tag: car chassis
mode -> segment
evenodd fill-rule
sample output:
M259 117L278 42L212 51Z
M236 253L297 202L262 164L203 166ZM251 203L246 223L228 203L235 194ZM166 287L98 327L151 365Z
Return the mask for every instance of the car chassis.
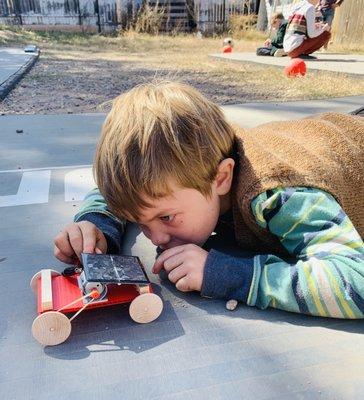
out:
M86 309L100 308L119 304L130 303L129 314L134 321L140 323L148 323L158 318L162 311L163 305L161 298L152 292L152 286L138 257L130 256L86 254L82 254L83 268L79 266L71 269L71 273L66 274L50 269L44 269L35 274L31 280L30 285L37 297L37 305L38 315L32 323L32 336L41 344L45 346L52 346L65 342L71 333L71 321ZM69 318L66 314L75 313Z

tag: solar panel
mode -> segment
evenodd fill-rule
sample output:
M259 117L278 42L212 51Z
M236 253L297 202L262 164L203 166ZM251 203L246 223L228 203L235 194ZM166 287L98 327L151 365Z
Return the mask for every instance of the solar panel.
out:
M83 253L82 256L83 265L85 276L88 282L122 283L135 283L148 284L149 280L141 263L138 257L133 256L94 254Z

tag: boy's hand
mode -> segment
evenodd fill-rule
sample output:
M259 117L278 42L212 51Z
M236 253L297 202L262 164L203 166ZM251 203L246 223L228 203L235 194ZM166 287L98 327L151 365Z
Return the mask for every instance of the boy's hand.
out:
M104 235L93 223L86 221L80 221L82 222L68 224L54 239L54 256L64 263L74 264L78 257L81 261L81 252L90 253L96 253L101 254L106 252L107 248L107 242Z
M176 288L181 291L192 291L194 290L201 291L201 289L203 278L203 273L208 252L196 245L192 244L188 244L175 247L164 251L157 259L153 267L152 272L156 274L160 272L164 268L168 275L168 279L175 284Z
M331 29L330 25L328 25L327 23L323 25L323 30L326 31L330 31Z

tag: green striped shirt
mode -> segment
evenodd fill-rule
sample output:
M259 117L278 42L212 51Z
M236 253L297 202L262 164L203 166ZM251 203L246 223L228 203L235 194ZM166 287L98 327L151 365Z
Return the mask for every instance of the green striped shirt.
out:
M251 207L258 224L278 237L281 243L294 258L295 262L287 262L273 254L264 259L258 256L254 257L254 273L247 303L261 308L272 307L290 311L328 317L347 318L364 318L364 243L348 217L330 194L316 188L279 188L263 193L253 200Z

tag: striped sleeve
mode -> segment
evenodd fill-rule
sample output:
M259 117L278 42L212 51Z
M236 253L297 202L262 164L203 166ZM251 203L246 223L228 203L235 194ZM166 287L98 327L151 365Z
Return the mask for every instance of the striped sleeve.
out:
M326 192L311 188L278 188L259 195L252 202L252 210L258 224L278 237L283 245L293 257L289 261L273 255L263 258L259 256L254 257L254 273L247 300L247 304L265 308L269 306L289 311L327 317L346 318L364 318L364 244L350 220L333 197Z
M98 188L94 188L94 189L87 193L87 194L74 218L74 222L77 222L83 219L88 214L93 213L102 214L110 218L117 223L125 225L126 221L118 219L108 208L105 200L101 194Z

